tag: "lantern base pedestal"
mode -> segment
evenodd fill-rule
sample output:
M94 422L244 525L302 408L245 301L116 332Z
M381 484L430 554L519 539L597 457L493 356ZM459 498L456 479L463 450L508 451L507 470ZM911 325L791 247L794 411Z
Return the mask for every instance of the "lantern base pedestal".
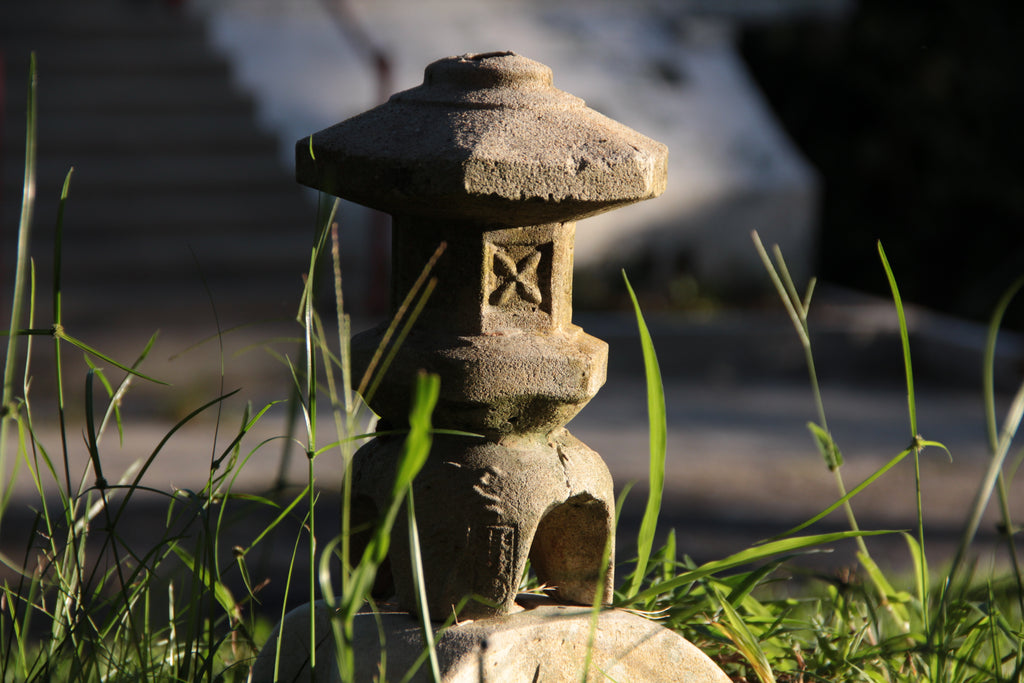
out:
M520 595L516 602L524 609L506 616L463 622L435 635L442 682L447 683L517 683L521 681L579 682L590 639L592 612L588 607L559 604L541 596ZM630 612L602 609L595 632L588 681L613 680L634 682L729 683L729 678L708 656L676 633ZM253 683L294 680L339 683L341 679L336 666L328 608L316 602L317 674L309 678L309 605L301 607L288 614L255 661ZM356 681L399 680L425 651L420 624L405 612L385 611L389 606L381 605L377 616L367 611L356 616L354 645ZM284 631L278 678L273 677L277 632ZM425 659L411 682L431 681L430 664ZM381 633L386 644L385 673L381 675Z

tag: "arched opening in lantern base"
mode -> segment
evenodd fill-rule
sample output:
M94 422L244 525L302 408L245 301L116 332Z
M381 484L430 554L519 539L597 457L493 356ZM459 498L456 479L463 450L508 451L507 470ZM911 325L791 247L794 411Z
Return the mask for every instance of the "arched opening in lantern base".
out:
M561 601L582 604L592 604L597 590L603 590L603 603L611 602L614 552L614 538L612 534L614 511L604 502L588 494L580 494L553 508L540 521L530 551L531 566L540 582L553 588L553 597ZM609 559L605 575L600 574L607 543Z

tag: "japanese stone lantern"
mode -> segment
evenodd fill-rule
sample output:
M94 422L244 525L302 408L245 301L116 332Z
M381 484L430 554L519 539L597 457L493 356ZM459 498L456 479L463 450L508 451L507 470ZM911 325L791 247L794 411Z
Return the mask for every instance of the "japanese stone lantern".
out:
M400 429L407 418L414 375L423 369L441 376L441 395L433 419L435 427L467 431L481 436L436 436L427 464L413 484L430 616L442 620L467 596L459 618L501 615L512 611L527 560L559 602L590 604L598 594L607 603L612 596L612 563L601 573L603 551L613 540L614 505L612 479L601 457L564 429L605 382L607 345L572 324L573 246L576 220L661 194L666 184L666 147L586 107L583 101L552 86L551 69L509 51L447 58L428 65L423 85L394 95L387 103L319 132L297 143L297 179L308 186L389 213L393 218L391 296L393 309L402 300L440 243L448 246L433 272L439 283L370 403L385 427ZM375 438L356 453L353 465L354 514L370 519L385 508L402 442L401 435ZM407 543L392 543L390 567L399 604L408 611L416 610ZM366 366L383 333L383 327L360 334L352 342L355 376ZM401 520L395 538L405 538Z

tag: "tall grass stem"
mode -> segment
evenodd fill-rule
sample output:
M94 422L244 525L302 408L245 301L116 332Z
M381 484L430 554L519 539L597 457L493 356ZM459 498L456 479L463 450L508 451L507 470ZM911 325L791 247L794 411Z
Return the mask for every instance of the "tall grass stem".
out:
M0 476L6 479L10 465L8 452L10 437L10 426L18 413L18 407L14 402L14 387L18 346L18 338L29 275L29 248L36 187L37 127L37 75L36 54L32 52L29 59L29 68L26 113L26 140L21 210L18 227L17 255L4 367L2 395L0 399ZM0 489L0 528L2 528L5 507L14 483L12 476Z

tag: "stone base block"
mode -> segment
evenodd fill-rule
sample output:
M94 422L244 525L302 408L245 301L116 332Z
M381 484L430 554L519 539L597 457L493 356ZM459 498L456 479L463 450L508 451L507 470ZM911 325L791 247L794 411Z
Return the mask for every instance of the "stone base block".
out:
M522 595L517 602L524 608L510 615L460 623L437 635L436 646L443 683L512 683L542 681L546 683L580 682L591 630L591 609L558 604L542 597ZM708 656L676 633L640 616L621 610L603 610L598 618L588 681L616 680L636 683L674 681L681 683L729 683L729 678ZM425 650L419 625L406 612L384 612L358 614L355 627L356 682L401 680ZM311 678L308 665L309 605L291 612L284 618L279 676L273 677L277 632L270 639L254 665L252 683L272 683L287 681L340 683L326 606L316 603L317 673ZM411 682L431 681L429 661L424 661ZM386 657L381 658L381 640L385 643Z

